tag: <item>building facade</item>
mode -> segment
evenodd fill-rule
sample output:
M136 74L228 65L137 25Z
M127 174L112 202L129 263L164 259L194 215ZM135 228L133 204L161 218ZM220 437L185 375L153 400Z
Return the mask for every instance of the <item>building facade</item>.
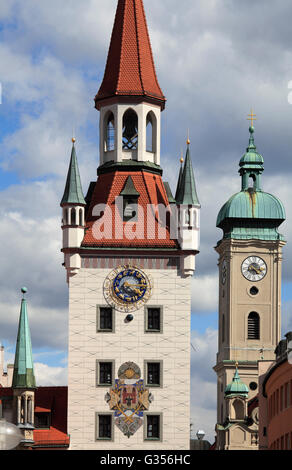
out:
M288 332L284 340L280 341L276 349L276 358L263 376L262 385L260 392L260 421L262 429L260 443L262 449L275 450L292 450L292 371L291 362L292 332Z
M160 123L166 100L158 84L142 0L119 0L111 40L103 81L95 98L95 105L100 114L100 158L97 181L91 182L85 198L82 190L74 139L70 164L64 195L61 202L63 217L62 223L64 260L69 288L68 426L71 449L132 449L190 449L190 351L191 277L195 270L195 257L199 250L199 229L200 205L197 196L188 140L185 161L178 182L175 199L168 184L162 180L163 171L160 165Z
M223 238L217 243L216 250L219 256L219 338L216 371L218 380L217 389L217 443L219 449L250 448L250 443L253 442L252 448L259 448L257 439L251 440L249 436L254 430L242 427L231 447L228 443L226 430L231 421L231 412L225 391L237 369L243 383L248 387L248 399L252 400L258 394L259 384L258 362L262 359L273 362L275 349L280 339L281 329L281 277L282 249L285 243L277 228L285 219L284 207L278 198L263 191L261 179L264 168L264 159L257 151L254 140L254 129L251 125L249 144L246 152L241 159L239 172L242 182L241 191L231 197L218 213L217 226L223 230Z

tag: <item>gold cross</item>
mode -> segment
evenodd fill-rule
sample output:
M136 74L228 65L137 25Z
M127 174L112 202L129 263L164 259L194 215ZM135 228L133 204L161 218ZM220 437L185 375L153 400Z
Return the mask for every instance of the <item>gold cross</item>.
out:
M254 114L252 109L251 108L251 112L248 116L247 120L251 121L251 126L253 127L255 119L256 121L257 119L255 114Z

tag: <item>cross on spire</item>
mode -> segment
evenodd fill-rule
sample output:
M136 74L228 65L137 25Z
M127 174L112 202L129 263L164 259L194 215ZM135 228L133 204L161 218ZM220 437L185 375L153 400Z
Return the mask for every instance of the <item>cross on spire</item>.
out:
M248 119L251 123L251 127L254 127L254 121L257 120L256 115L257 114L254 114L252 109L251 108L251 112L248 116L247 121Z

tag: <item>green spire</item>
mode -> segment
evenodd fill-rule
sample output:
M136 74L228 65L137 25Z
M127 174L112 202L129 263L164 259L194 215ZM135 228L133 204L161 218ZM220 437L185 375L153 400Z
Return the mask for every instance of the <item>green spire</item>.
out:
M31 339L27 311L27 304L24 295L27 291L27 288L22 288L23 297L21 302L21 306L17 340L15 356L13 376L12 388L18 388L27 389L36 388L33 363Z
M72 139L73 144L72 148L71 159L69 168L67 178L64 194L61 202L61 206L65 204L77 204L86 205L82 188L79 170L78 165L76 152L74 142L75 144L75 139Z
M182 172L181 179L177 191L176 200L177 204L186 205L200 205L197 194L195 181L191 158L190 155L190 144L188 139L187 145L187 149L185 161L184 168Z
M182 178L183 170L183 166L181 163L180 169L178 181L177 186L175 197L175 200L177 200L179 195ZM183 164L183 161L182 162Z
M246 397L248 397L249 390L247 386L247 385L242 382L238 372L238 368L236 365L236 370L231 384L227 385L226 389L225 390L225 396L231 396L238 395Z

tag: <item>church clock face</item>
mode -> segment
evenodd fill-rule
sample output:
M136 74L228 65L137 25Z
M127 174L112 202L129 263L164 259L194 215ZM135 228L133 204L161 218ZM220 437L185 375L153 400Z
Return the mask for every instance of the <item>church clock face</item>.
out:
M261 280L266 276L267 272L267 266L264 260L259 257L255 256L251 256L244 260L244 261L241 268L243 276L248 280L254 282L260 281Z
M107 303L116 308L116 310L123 312L131 312L139 309L148 301L151 295L151 283L149 277L141 270L135 267L127 266L123 266L112 271L107 277L104 283L104 295Z

